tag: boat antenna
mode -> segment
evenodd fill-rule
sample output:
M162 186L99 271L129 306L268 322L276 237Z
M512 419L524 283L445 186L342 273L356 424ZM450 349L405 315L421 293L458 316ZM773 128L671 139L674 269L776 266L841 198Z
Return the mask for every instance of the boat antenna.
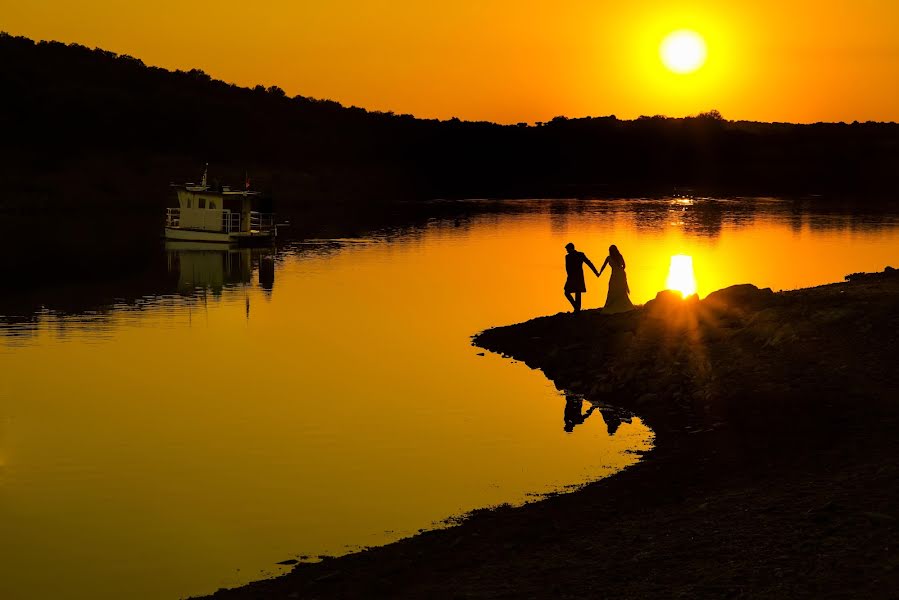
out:
M208 161L207 163L205 163L204 171L201 183L201 186L205 188L207 185L207 183Z

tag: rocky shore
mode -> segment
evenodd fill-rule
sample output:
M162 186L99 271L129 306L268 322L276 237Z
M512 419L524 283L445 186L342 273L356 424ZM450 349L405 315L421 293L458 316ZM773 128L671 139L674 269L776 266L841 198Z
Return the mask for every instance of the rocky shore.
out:
M637 466L578 491L525 506L478 512L457 527L425 533L387 546L313 564L299 564L289 575L214 594L214 598L438 597L771 598L897 598L899 584L899 273L889 268L884 273L849 275L846 282L778 294L746 285L721 290L702 300L684 300L668 291L633 312L606 316L597 311L556 315L483 332L474 339L480 347L512 357L542 371L560 388L636 412L657 432L656 448Z

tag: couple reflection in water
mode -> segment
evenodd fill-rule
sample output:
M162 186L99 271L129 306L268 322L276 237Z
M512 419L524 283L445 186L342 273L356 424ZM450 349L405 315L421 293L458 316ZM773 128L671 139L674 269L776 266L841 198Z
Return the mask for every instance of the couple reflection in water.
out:
M591 416L595 410L599 410L606 425L608 435L613 436L622 423L631 423L631 417L617 409L610 407L604 407L592 402L586 412L582 412L584 399L580 396L572 394L566 394L566 401L564 415L564 430L569 433L573 431L574 427L585 422L587 418Z
M570 242L565 247L567 251L565 262L567 277L564 289L565 296L572 306L576 314L581 311L581 294L586 292L586 286L584 278L583 265L588 266L598 278L608 265L611 272L606 302L601 313L608 314L626 312L634 308L629 298L629 288L625 271L625 260L615 244L609 247L609 253L598 272L593 264L585 254L575 249L575 245Z

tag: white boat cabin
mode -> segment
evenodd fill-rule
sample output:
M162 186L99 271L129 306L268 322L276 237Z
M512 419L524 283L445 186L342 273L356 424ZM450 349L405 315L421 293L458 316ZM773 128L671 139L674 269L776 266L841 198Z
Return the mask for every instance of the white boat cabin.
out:
M167 239L198 241L241 243L255 243L274 240L277 230L272 212L261 212L264 200L259 192L246 190L238 191L226 187L212 188L206 185L204 180L201 185L192 184L176 185L179 207L167 209L165 235Z

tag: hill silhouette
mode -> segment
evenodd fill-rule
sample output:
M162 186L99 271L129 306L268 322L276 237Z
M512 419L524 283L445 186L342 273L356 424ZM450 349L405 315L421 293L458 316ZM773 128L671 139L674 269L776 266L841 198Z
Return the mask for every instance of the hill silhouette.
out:
M0 200L0 210L60 210L92 207L139 211L157 210L171 201L168 182L198 179L204 163L210 163L210 176L238 185L248 171L255 186L275 195L279 212L404 200L462 197L564 196L668 192L685 187L715 193L865 193L892 191L899 164L899 125L894 123L798 124L728 121L715 111L688 118L644 117L627 121L613 116L571 119L561 117L535 125L431 120L342 106L334 101L289 96L276 86L244 88L213 79L200 70L172 71L144 65L139 59L73 44L39 42L0 33L0 128L0 180L6 192Z

